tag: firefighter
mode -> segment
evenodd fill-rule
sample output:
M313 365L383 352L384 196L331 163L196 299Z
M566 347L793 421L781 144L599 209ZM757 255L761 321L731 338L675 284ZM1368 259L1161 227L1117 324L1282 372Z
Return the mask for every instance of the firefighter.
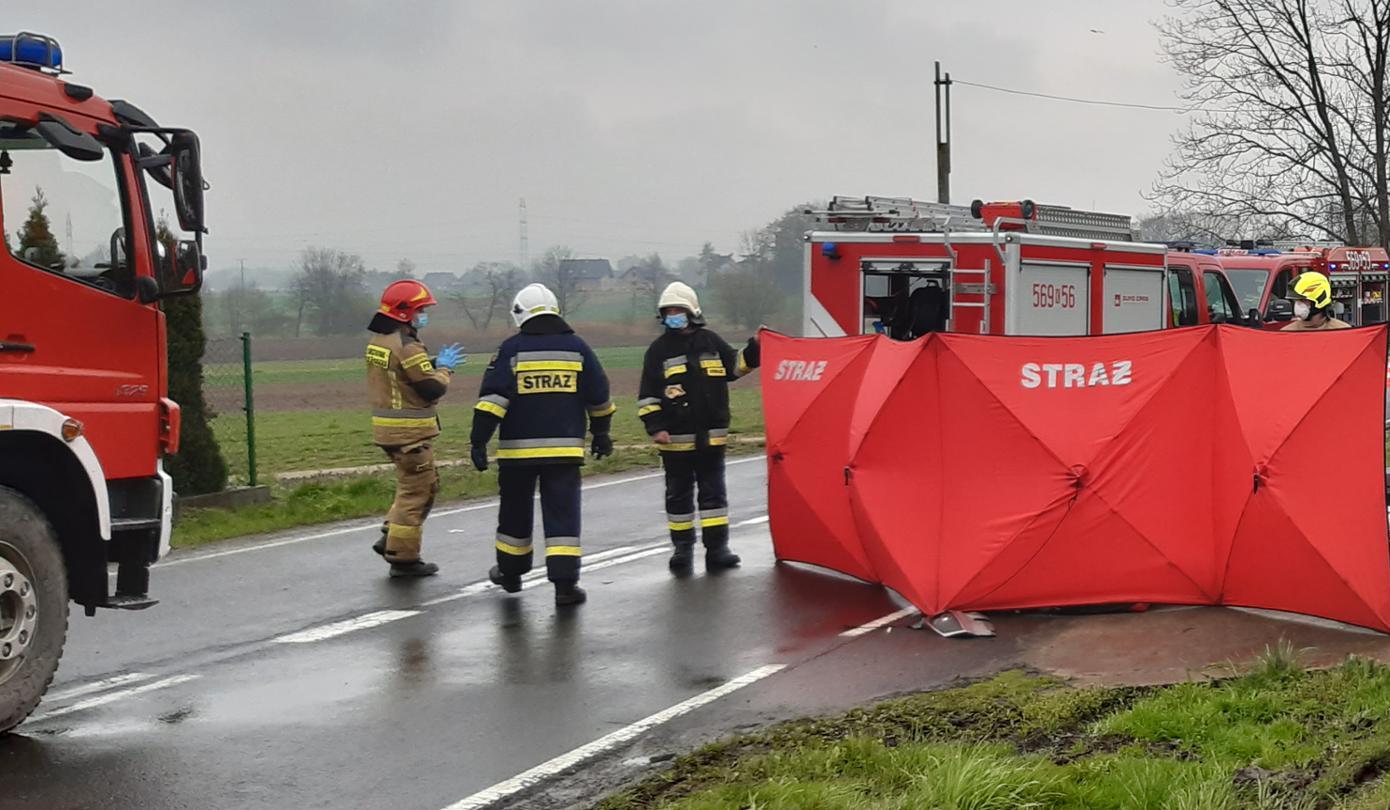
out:
M395 281L384 290L379 309L367 328L373 333L366 350L366 360L374 442L383 449L397 469L396 496L373 550L387 559L392 577L421 577L436 574L439 567L420 558L423 526L433 504L439 485L431 441L441 433L435 405L446 393L455 368L466 360L458 343L444 347L433 361L418 335L429 319L425 309L438 303L426 286L416 280Z
M553 582L557 606L578 605L588 598L578 582L580 572L581 494L580 466L584 463L586 416L595 459L609 456L614 451L609 429L616 409L611 401L607 376L593 351L563 320L555 295L542 284L531 284L517 293L510 312L519 332L503 342L485 372L475 410L471 438L471 460L478 471L488 469L487 444L501 426L497 456L500 499L495 564L488 578L510 594L521 590L521 576L533 568L533 500L539 483L548 580Z
M755 335L743 349L738 352L707 327L696 293L684 283L674 282L665 288L658 302L658 316L666 329L646 351L639 393L639 416L659 450L665 472L667 520L674 551L668 565L678 577L692 572L698 486L698 523L704 545L707 571L738 567L741 561L729 548L729 519L725 477L725 456L730 418L728 383L759 367L760 349Z
M1310 271L1301 274L1295 279L1288 296L1294 306L1294 319L1283 327L1283 331L1304 331L1346 329L1351 325L1336 318L1332 310L1332 295L1330 282L1326 276L1318 272Z

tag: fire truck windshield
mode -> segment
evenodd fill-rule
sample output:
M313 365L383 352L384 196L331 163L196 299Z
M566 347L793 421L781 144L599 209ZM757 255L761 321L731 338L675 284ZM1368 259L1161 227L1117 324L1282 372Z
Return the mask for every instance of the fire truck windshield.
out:
M124 197L114 157L108 150L99 161L73 160L32 130L0 125L0 226L8 253L17 260L127 298L135 296L134 269L126 258L124 239L126 219L122 203Z
M1265 287L1270 275L1269 271L1262 269L1234 269L1227 267L1225 273L1232 286L1240 305L1241 312L1247 312L1251 310L1260 308Z

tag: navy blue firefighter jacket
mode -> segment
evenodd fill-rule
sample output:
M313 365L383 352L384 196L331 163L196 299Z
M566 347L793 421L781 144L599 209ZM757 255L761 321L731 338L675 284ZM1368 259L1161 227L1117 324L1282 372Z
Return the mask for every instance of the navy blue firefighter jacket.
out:
M584 464L586 423L594 435L608 435L616 408L610 400L609 380L594 352L558 315L540 315L525 322L518 333L504 341L486 369L474 413L471 441L474 445L486 445L500 424L498 462L500 466L542 464Z

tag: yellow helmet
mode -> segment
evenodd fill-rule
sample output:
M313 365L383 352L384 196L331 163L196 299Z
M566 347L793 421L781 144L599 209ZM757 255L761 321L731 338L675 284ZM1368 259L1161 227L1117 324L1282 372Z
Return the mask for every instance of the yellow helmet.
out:
M1288 298L1308 300L1315 309L1321 309L1327 307L1331 302L1332 295L1330 283L1327 277L1321 273L1313 271L1301 273L1295 280Z

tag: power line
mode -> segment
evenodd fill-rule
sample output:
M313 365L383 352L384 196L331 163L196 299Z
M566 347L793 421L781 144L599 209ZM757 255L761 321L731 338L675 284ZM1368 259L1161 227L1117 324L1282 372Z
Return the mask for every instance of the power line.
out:
M1171 112L1186 114L1209 111L1188 107L1169 105L1159 105L1091 99L1020 90L958 79L951 79L954 83L1002 93L1073 103L1101 106Z

